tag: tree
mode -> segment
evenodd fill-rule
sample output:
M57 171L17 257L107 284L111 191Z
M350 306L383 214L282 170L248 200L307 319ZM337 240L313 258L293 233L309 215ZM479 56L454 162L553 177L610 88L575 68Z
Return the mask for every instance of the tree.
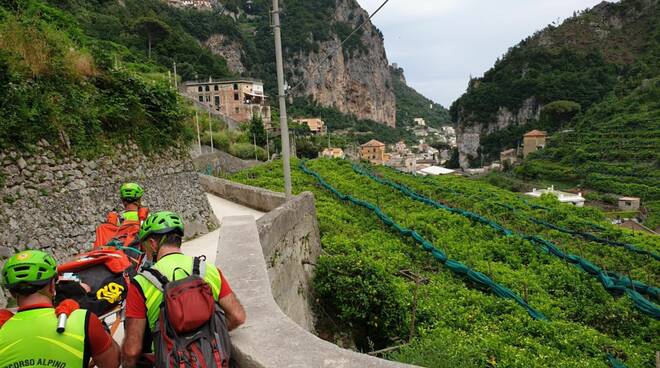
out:
M256 144L260 146L266 145L267 136L266 131L264 127L262 118L254 114L250 122L248 131L249 131L250 138L256 140Z
M151 60L151 51L154 44L161 41L166 38L172 33L170 26L152 15L137 18L132 28L137 32L144 34L146 36L148 45L148 56Z
M552 130L560 129L563 125L573 119L581 110L581 106L578 102L563 100L559 100L550 103L544 106L541 111L541 121L545 124Z

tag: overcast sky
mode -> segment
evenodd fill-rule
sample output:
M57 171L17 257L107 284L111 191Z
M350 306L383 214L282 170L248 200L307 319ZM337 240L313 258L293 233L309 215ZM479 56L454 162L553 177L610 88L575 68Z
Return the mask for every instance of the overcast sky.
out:
M389 61L404 68L408 84L429 98L447 107L465 91L470 76L480 76L492 66L497 58L503 55L507 50L529 35L555 21L572 16L574 10L582 10L598 4L602 0L391 0L373 19L373 23L383 32ZM357 0L363 8L371 14L385 0Z

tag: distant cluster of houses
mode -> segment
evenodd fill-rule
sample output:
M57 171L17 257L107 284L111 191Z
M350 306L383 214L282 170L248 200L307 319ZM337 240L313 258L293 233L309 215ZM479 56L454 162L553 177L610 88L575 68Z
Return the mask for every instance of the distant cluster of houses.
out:
M456 171L439 166L438 165L447 161L450 157L443 157L440 151L426 144L421 144L415 147L417 152L413 153L407 146L405 142L401 141L391 146L392 150L387 152L385 144L376 140L372 140L360 146L359 158L370 162L377 165L386 165L402 171L422 175L443 175L456 173Z

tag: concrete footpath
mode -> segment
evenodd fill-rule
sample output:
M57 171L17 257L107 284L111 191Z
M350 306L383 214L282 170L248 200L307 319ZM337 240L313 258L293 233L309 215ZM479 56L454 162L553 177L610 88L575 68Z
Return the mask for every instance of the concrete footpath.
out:
M182 250L185 255L196 256L205 255L210 263L215 264L215 260L217 251L220 232L219 229L200 237L183 243ZM222 224L223 217L238 216L252 216L258 220L264 213L226 200L217 196L210 194L206 194L210 205L215 215ZM120 344L124 337L123 324L114 335L114 339ZM107 321L111 323L112 319Z

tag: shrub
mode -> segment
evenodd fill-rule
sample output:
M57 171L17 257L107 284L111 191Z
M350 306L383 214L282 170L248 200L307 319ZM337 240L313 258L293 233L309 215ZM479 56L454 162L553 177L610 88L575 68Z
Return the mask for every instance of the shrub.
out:
M259 147L255 147L254 145L245 143L234 143L229 148L229 153L232 155L242 159L255 159L255 153L258 160L266 161L268 156L266 152L263 148Z
M361 336L363 340L367 336L373 339L377 339L376 344L380 344L400 336L404 323L404 310L401 298L397 295L392 275L388 274L384 268L368 258L355 255L342 255L330 257L323 257L319 259L314 280L314 286L317 296L323 304L336 313L342 323L352 327L358 338L358 342L367 347L366 341L359 341Z

